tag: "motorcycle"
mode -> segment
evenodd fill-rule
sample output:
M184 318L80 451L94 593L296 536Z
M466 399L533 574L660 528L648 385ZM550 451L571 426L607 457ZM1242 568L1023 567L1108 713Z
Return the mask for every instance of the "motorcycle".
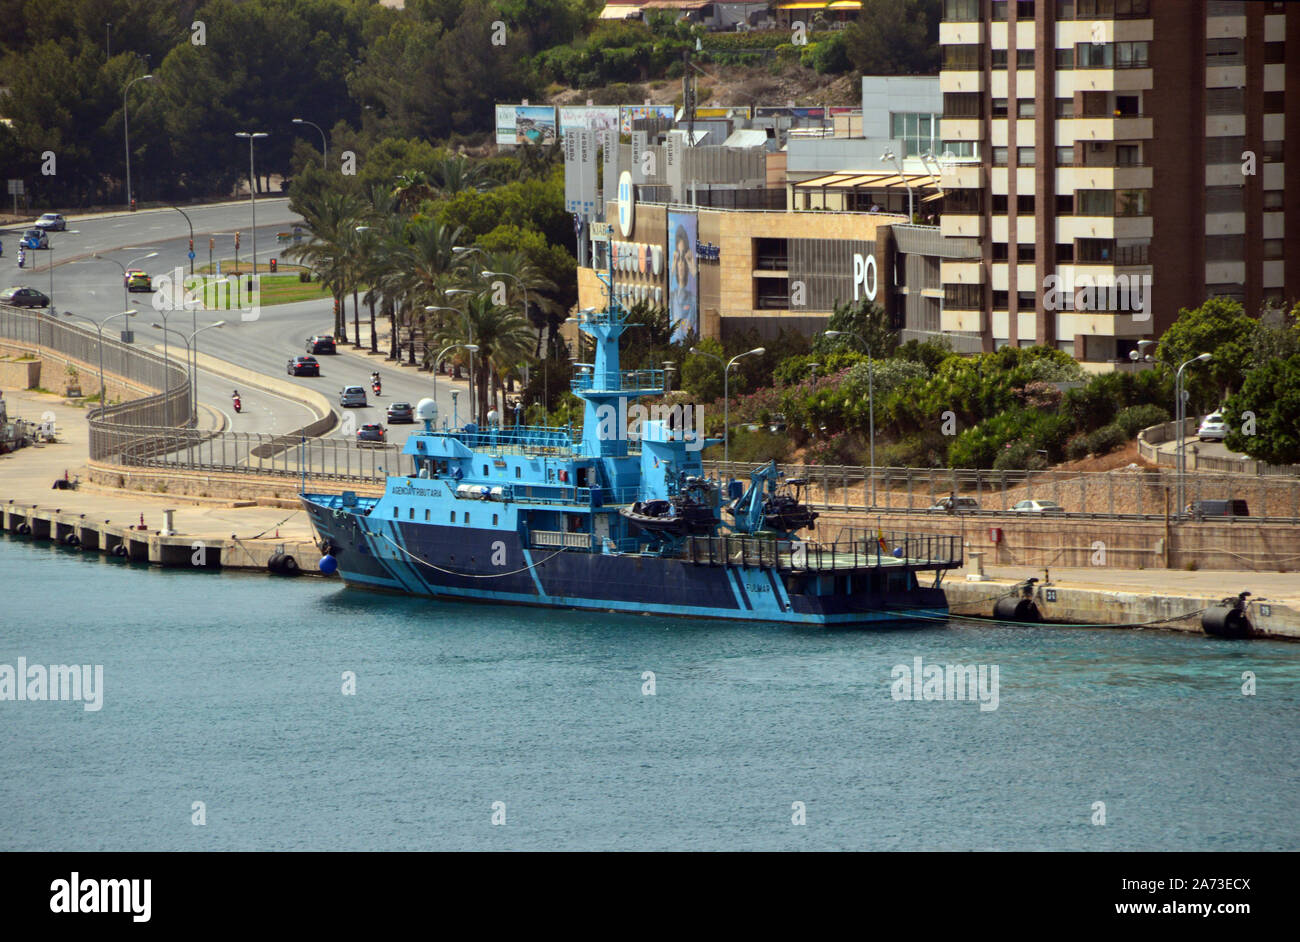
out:
M376 396L381 395L381 381L377 379L372 381L372 391Z
M20 269L25 267L25 252L20 248L17 254L17 264Z
M242 403L241 398L237 396L232 398L232 404L234 410L237 414L241 412Z

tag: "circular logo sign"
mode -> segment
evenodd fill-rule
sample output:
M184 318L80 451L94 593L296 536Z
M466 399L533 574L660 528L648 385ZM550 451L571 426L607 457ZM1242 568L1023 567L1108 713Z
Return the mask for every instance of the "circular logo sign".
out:
M618 184L618 221L621 234L625 237L631 237L634 228L635 200L634 188L630 172L624 171L620 176Z

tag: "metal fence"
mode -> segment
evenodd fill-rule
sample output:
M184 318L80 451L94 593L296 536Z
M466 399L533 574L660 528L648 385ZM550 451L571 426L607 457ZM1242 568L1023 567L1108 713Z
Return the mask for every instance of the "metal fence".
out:
M135 385L163 391L117 404L97 407L90 412L90 458L100 460L106 457L105 435L113 430L127 430L141 426L174 428L193 426L194 415L189 375L185 368L156 354L105 336L102 343L103 371ZM0 337L18 344L46 349L79 363L89 372L98 373L101 353L99 334L87 328L61 321L41 311L28 311L0 304Z
M1099 472L881 468L871 469L858 466L783 465L785 477L806 479L805 500L815 509L835 511L945 514L938 501L952 496L973 498L977 508L962 509L961 514L989 516L1011 512L1016 504L1025 500L1050 500L1061 506L1065 515L1125 519L1163 519L1166 513L1175 514L1176 474L1173 470L1122 470ZM1246 499L1252 522L1300 523L1300 477L1199 472L1186 474L1184 495L1188 503L1209 499ZM755 463L708 461L705 470L747 481Z
M1188 470L1222 472L1237 474L1300 476L1300 465L1274 465L1250 459L1245 456L1236 457L1201 455L1198 443L1188 443L1184 447ZM1139 452L1144 459L1160 466L1175 467L1178 459L1172 449L1167 452L1160 450L1159 446L1178 438L1176 430L1177 422L1171 421L1141 431L1138 437ZM1199 424L1197 418L1189 418L1184 421L1183 439L1195 435Z

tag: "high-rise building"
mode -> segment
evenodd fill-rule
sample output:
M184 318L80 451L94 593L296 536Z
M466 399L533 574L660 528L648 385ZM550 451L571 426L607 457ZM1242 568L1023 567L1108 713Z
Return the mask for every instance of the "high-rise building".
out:
M1006 345L1054 345L1088 364L1122 363L1140 338L1158 338L1184 307L1195 307L1214 294L1237 298L1254 314L1269 297L1293 302L1300 291L1300 3L1200 0L945 0L939 39L942 45L944 236L970 239L980 258L943 261L943 329L979 336L986 351Z

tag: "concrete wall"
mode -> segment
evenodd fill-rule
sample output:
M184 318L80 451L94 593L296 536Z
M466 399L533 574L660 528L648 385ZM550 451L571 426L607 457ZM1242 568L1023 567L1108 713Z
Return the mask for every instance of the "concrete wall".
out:
M0 359L0 388L19 389L23 390L34 388L40 385L41 369L42 363L40 359L30 360L15 360L7 359Z

